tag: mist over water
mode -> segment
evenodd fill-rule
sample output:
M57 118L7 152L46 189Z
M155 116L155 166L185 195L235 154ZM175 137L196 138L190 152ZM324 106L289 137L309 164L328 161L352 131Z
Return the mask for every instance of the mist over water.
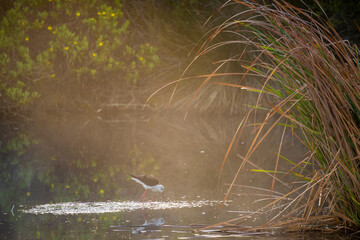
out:
M78 200L122 199L131 200L140 196L143 191L142 186L134 182L127 174L150 174L156 176L165 187L165 192L168 197L176 199L183 197L194 197L201 196L222 199L226 185L230 183L242 161L237 155L245 156L246 152L252 141L254 127L249 126L241 136L236 139L225 165L218 184L220 168L222 162L241 119L239 116L226 116L228 117L190 115L184 120L182 115L147 114L140 110L136 113L130 113L139 118L124 122L114 123L105 119L94 118L86 121L80 118L52 123L41 123L33 128L33 132L29 132L29 136L37 136L39 144L34 145L34 152L28 151L29 159L33 159L33 155L48 156L50 168L52 167L56 177L53 181L64 185L65 190L62 195L77 193ZM251 158L251 162L264 169L271 169L275 162L281 135L283 129L279 127L279 131L272 132ZM261 187L269 189L268 180L264 173L255 173L248 170L256 167L249 164L241 173L237 183L244 185L251 185L259 183ZM283 143L282 154L289 159L300 159L305 151L289 130ZM87 196L75 188L81 189L81 184L88 185L90 191ZM29 191L36 191L36 181ZM149 191L149 195L157 198L157 194ZM57 201L56 194L48 193L56 197L48 201ZM71 182L79 182L79 185L71 186ZM38 170L40 174L44 174L40 165ZM37 193L30 197L37 200ZM286 168L280 164L279 169Z
M102 222L103 231L111 231L105 226L116 225L127 225L131 227L141 225L149 218L163 218L167 225L213 224L241 216L245 216L246 225L254 225L267 219L250 215L269 202L267 189L271 188L271 177L263 173L249 171L257 167L248 165L243 169L224 207L220 208L221 203L238 167L242 160L236 154L245 155L250 144L253 127L249 126L235 143L230 153L218 184L220 167L241 118L237 116L209 116L189 115L185 120L182 115L151 114L140 110L135 112L128 113L126 121L116 122L101 115L90 118L83 117L69 118L65 120L53 119L33 125L26 131L29 138L36 139L35 143L25 153L33 172L28 188L29 196L11 201L4 210L6 222L11 222L10 232L20 232L20 236L35 236L36 232L29 230L38 227L49 234L55 230L45 230L42 226L44 218L56 225L58 221L77 221L82 224L84 229L96 223L92 219ZM282 131L274 131L268 138L250 160L262 169L270 169L276 159L275 154ZM131 180L127 173L140 174L151 174L157 177L165 187L166 202L160 194L147 191L147 197L155 205L141 204L141 196L144 190L141 185ZM286 140L283 144L282 154L288 158L295 159L300 158L304 151L288 131ZM279 194L273 193L275 197L290 190L276 183L275 189ZM38 163L38 157L46 157L48 161L45 166ZM74 236L74 230L72 225L67 224L63 227ZM131 235L129 231L114 231L118 234ZM56 216L56 211L63 212L63 216ZM145 211L150 216L144 217L140 213ZM71 216L65 214L69 208ZM16 192L9 192L15 197Z

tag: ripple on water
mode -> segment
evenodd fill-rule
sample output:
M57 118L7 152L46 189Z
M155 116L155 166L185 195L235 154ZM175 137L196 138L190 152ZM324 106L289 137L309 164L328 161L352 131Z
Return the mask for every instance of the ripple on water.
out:
M29 209L22 209L21 211L25 213L36 214L52 214L57 215L80 214L86 214L103 213L118 212L133 211L138 209L142 209L144 206L141 202L129 201L122 202L69 202L63 203L49 204L37 205ZM192 208L217 205L221 203L221 201L213 200L198 200L196 201L180 201L162 202L158 202L146 203L144 207L151 208L152 210L171 209L188 208Z

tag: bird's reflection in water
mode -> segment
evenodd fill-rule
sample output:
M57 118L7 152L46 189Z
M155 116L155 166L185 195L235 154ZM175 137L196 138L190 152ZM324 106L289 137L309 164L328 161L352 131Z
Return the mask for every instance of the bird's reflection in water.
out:
M131 231L133 235L140 234L145 234L150 233L156 231L160 231L161 227L165 222L164 218L162 217L157 218L153 218L149 221L147 218L146 214L147 210L141 212L141 213L145 222L141 225L123 225L111 226L113 229L113 231L130 231L125 229L132 228L133 230Z
M145 222L143 225L132 231L132 234L142 234L158 230L160 230L161 226L165 223L165 220L161 217L159 218L154 218L149 221L147 220L145 220Z

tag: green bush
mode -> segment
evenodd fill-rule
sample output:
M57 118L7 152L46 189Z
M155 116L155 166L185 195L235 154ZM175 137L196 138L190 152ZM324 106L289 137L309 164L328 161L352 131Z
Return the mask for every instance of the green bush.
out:
M80 96L82 91L87 91L91 89L93 93L108 87L130 88L139 83L143 75L149 73L159 61L156 48L133 38L127 30L130 22L124 18L119 1L104 2L80 0L76 1L30 0L18 0L13 3L13 7L7 11L0 24L0 50L1 54L0 63L0 101L3 106L7 106L7 110L14 109L24 109L38 97L51 94L53 89L66 97L68 89L75 90Z

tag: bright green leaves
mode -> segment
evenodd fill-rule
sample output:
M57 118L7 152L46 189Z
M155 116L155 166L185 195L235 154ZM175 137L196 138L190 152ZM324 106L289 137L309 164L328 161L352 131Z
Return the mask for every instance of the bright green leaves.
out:
M139 69L141 69L145 73L149 73L159 61L159 59L157 55L157 48L153 47L148 44L142 44L141 46L140 44L140 49L136 50L131 47L128 45L126 45L126 57L133 59L130 64L129 69L128 67L127 72L126 79L131 83L135 84L138 82L140 75Z
M71 1L47 1L31 0L24 2L19 0L14 3L14 7L7 12L0 24L0 96L6 96L1 104L12 108L17 107L23 109L36 98L51 93L45 92L54 89L61 90L60 94L66 94L66 89L88 89L95 86L100 82L103 87L110 86L122 87L138 85L141 79L152 71L158 62L157 49L136 39L129 31L130 22L124 18L120 3L104 4L97 1L90 1L80 0L75 3ZM89 95L85 93L81 96Z

